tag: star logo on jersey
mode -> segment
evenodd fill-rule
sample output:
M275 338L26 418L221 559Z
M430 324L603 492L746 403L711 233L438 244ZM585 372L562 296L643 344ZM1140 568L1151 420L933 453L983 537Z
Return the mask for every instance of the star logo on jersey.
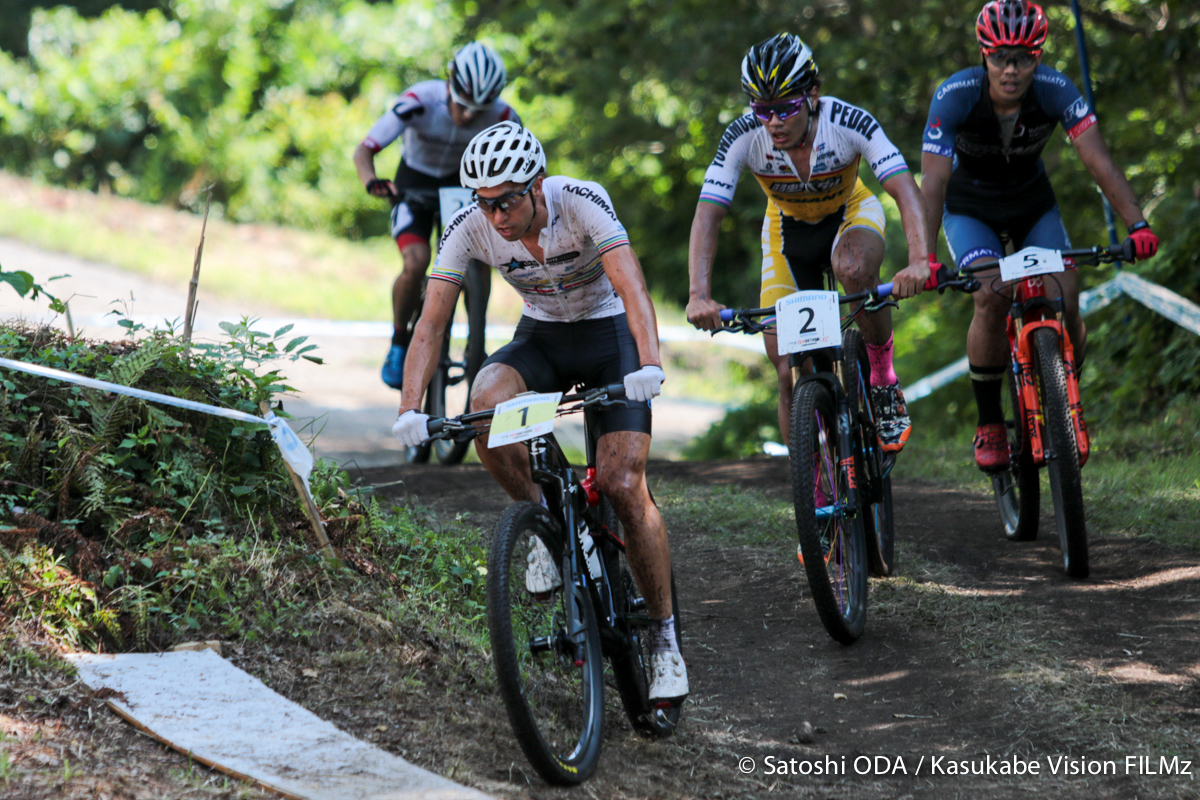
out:
M500 265L506 268L507 272L510 273L522 266L522 263L514 257L507 263Z

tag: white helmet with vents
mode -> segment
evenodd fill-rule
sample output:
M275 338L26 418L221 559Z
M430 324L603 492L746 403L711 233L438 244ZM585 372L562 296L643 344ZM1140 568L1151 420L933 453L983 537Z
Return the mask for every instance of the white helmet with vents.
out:
M457 52L449 65L449 85L451 97L456 103L474 110L485 108L495 101L506 84L507 77L505 67L500 57L489 46L472 41Z
M504 121L489 127L478 134L468 144L461 161L460 182L462 186L473 189L493 187L508 182L527 183L545 170L545 157L542 147L535 136L527 129L513 121Z

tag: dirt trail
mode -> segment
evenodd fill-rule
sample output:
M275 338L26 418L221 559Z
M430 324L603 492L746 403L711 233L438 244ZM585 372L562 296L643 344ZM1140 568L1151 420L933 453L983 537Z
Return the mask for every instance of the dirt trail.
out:
M850 648L834 643L821 627L788 549L723 546L703 531L674 527L671 532L693 692L683 728L673 742L649 743L611 726L600 771L585 791L594 797L1025 797L1055 793L1062 797L1196 797L1200 786L1194 777L1145 773L1148 762L1125 762L1125 755L1168 755L1196 759L1171 733L1200 722L1200 633L1200 558L1142 541L1092 534L1092 577L1074 582L1062 575L1058 550L1047 538L1020 544L1005 541L991 498L900 479L894 491L901 578L873 582L867 633ZM488 527L507 501L482 469L407 465L363 474L370 483L404 481L381 491L396 499L408 497L447 513L470 512L477 524ZM790 498L786 468L777 460L725 463L654 462L648 471L651 481L733 485ZM478 776L503 759L505 776L480 787L501 796L538 798L575 796L507 772L529 773L498 712L471 749ZM947 575L912 608L897 605L907 560L910 566L932 564ZM825 765L841 772L830 776L768 774L767 757ZM995 774L930 776L931 758L940 757L943 772L966 760ZM972 619L947 625L938 610L965 597ZM816 742L801 745L796 734L806 720L816 727ZM1008 652L1026 636L1031 658L1013 660ZM898 756L908 773L858 775L854 766L896 772ZM1038 775L1010 776L1001 772L1010 769L1038 764ZM739 774L739 758L755 759L753 774ZM781 541L795 541L791 531L780 531ZM1089 768L1117 774L1088 776ZM909 579L908 594L923 591Z

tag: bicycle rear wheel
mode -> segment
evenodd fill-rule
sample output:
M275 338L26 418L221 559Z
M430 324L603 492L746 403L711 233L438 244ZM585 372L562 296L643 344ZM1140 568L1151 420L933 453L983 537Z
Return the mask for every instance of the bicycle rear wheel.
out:
M602 743L604 707L601 643L591 599L564 575L564 585L547 598L537 599L525 589L526 562L536 541L541 539L556 557L562 550L558 525L544 508L524 501L508 507L497 523L489 555L487 590L489 632L500 693L520 747L539 774L551 784L565 785L578 784L591 775L598 762ZM572 631L569 612L573 606L577 627Z
M1046 462L1054 505L1056 523L1066 573L1072 578L1086 578L1089 572L1087 541L1078 447L1067 394L1065 371L1058 335L1050 328L1041 328L1032 333L1036 359L1035 365L1047 438Z
M1020 389L1016 375L1010 369L1007 376L1008 388L1008 406L1005 410L1005 422L1009 438L1010 463L1007 470L992 475L993 491L1007 539L1014 541L1031 541L1037 538L1039 528L1040 492L1038 469L1034 462L1022 413L1019 395Z
M865 626L867 602L867 568L862 520L859 510L847 507L847 490L852 479L838 458L838 435L833 396L828 388L816 381L804 381L796 387L792 407L790 443L793 496L800 553L820 619L830 635L845 645L859 639Z
M455 312L446 332L438 368L435 372L428 391L435 397L439 413L429 415L438 417L445 416L448 408L455 413L466 413L470 411L470 392L475 377L485 358L486 311L489 292L484 265L474 261L465 273L460 302L456 303ZM448 465L461 462L470 447L470 442L456 442L452 440L435 440L433 448L439 462Z
M611 662L616 686L627 716L635 729L660 737L670 736L677 726L681 709L678 705L656 710L649 701L649 686L652 675L649 628L652 623L643 597L634 579L625 555L623 530L608 499L602 496L600 511L602 523L601 549L618 619L614 635L620 639L612 649ZM682 625L672 572L671 583L671 601L677 640L682 642Z
M858 454L858 472L862 501L864 536L869 574L878 578L896 574L894 544L894 526L891 479L888 473L894 458L885 456L879 444L875 421L875 414L870 402L870 366L864 341L859 331L850 328L843 335L843 367L844 387L851 404L851 409L859 436L855 448Z

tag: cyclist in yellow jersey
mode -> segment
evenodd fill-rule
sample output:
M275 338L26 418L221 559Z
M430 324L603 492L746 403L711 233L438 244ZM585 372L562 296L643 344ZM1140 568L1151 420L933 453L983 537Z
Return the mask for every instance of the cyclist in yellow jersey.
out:
M783 33L754 45L742 61L742 88L750 96L752 112L734 121L726 131L706 175L690 234L688 320L699 329L716 330L722 305L711 298L711 278L719 227L727 212L743 167L751 170L769 199L762 231L763 256L760 304L765 307L800 289L823 289L823 274L829 268L848 293L878 286L884 251L884 212L879 200L857 179L860 162L864 157L885 191L897 201L909 249L909 265L893 277L895 296L904 298L920 293L930 273L922 197L904 159L869 112L834 97L820 97L818 71L810 50L798 36ZM882 449L895 453L903 447L912 428L892 365L892 333L889 309L859 318L871 366L872 402L878 416ZM787 441L793 383L786 353L780 356L773 331L764 336L767 353L777 371L780 398L778 422Z

